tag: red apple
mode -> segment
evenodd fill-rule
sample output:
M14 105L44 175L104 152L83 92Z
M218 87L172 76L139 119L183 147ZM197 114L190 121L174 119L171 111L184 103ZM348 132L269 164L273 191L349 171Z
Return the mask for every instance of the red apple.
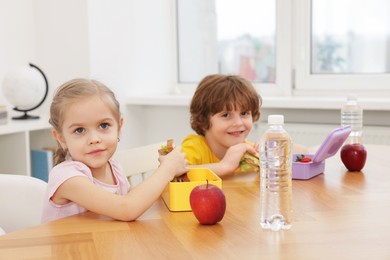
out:
M361 144L360 143L356 143L354 144L347 144L342 147L340 154L341 159L346 168L350 171L361 171L365 165L367 154L365 147Z
M197 186L191 191L190 196L190 204L192 211L200 224L207 225L212 225L222 220L224 216L226 208L226 201L225 196L221 188L215 185L206 183L206 184Z

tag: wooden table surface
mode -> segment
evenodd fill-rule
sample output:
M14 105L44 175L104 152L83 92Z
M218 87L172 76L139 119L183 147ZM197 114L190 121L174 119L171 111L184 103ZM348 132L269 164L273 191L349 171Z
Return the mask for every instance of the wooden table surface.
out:
M238 175L222 180L227 202L227 210L224 218L219 224L211 226L201 226L191 212L169 212L162 200L158 200L140 219L134 222L124 222L116 221L91 213L85 213L0 236L0 259L230 259L390 259L390 146L367 145L368 157L365 167L362 172L355 173L347 172L342 163L338 154L326 161L325 173L308 180L293 180L293 198L294 220L291 230L277 232L262 230L259 223L260 202L259 197L259 174Z

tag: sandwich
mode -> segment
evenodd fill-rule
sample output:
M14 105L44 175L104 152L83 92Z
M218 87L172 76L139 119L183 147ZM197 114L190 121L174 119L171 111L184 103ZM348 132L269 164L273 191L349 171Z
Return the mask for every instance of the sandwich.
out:
M161 147L158 151L159 154L164 156L165 155L169 154L174 148L174 140L172 139L168 139L166 145L162 145ZM187 174L183 174L183 175L175 177L172 181L173 182L185 182L189 181Z
M246 152L241 159L239 166L239 172L258 172L260 171L259 164L259 158L258 154L254 155L247 152Z
M160 155L166 155L171 152L174 148L174 140L172 139L168 139L166 145L162 145L160 149L158 151Z

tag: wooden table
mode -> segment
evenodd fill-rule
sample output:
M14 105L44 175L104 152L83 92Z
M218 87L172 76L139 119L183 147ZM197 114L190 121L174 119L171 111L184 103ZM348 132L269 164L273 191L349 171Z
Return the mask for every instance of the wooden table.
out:
M140 219L134 222L113 221L107 218L91 213L85 213L8 234L0 237L0 259L171 259L390 259L390 146L367 145L368 160L362 173L348 173L341 162L338 154L326 161L325 173L306 181L293 180L293 195L294 223L290 230L277 232L261 230L259 222L260 203L259 198L259 178L257 174L239 175L223 180L223 187L227 201L227 210L224 218L219 224L212 226L200 226L191 212L169 212L162 200L157 201Z

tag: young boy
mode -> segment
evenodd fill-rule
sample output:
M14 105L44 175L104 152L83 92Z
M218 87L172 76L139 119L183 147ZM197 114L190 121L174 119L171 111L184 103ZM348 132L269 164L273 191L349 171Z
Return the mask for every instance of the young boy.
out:
M222 176L239 171L239 166L244 154L249 155L257 155L256 147L245 141L252 128L254 123L259 119L262 100L260 96L249 81L239 76L214 74L207 76L201 81L192 99L190 107L191 119L191 127L198 134L190 134L182 141L182 150L186 155L190 167L205 167L210 169L220 176ZM246 171L254 171L259 169L253 168Z

